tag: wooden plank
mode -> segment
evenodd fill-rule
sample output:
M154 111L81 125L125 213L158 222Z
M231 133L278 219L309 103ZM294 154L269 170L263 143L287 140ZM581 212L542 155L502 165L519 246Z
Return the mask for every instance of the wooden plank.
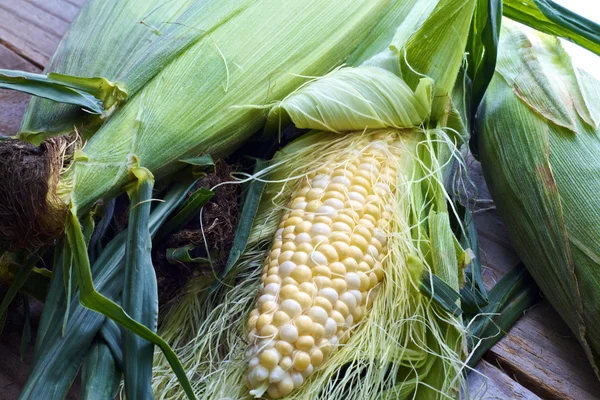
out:
M29 102L30 96L26 94L9 90L0 90L0 136L11 136L16 134L19 128L21 120ZM0 68L5 69L13 69L24 70L30 72L39 72L39 69L2 45L0 45Z
M58 17L50 12L45 8L37 5L37 4L26 1L20 1L19 6L15 8L13 0L0 0L0 7L13 15L18 17L42 29L50 34L60 40L70 25L70 21Z
M27 2L33 4L41 9L58 18L68 23L69 23L76 17L81 6L70 3L66 0L24 0Z
M58 46L59 40L58 38L22 18L17 16L3 8L0 8L0 20L5 21L11 21L11 24L4 24L0 25L0 43L14 51L18 54L39 66L45 65L49 59L53 50Z
M597 399L600 394L600 384L586 358L583 350L564 322L560 318L556 312L546 301L527 311L526 317L518 321L506 337L493 347L486 357L507 372L522 384L542 397L548 399L569 399L587 400Z
M0 20L8 22L0 24L0 68L24 70L31 72L39 72L54 52L61 38L67 30L70 23L76 16L84 1L62 0L20 0L17 7L14 0L0 0ZM10 136L16 134L30 98L29 95L7 90L0 90L0 136Z
M0 43L40 67L45 65L54 52L71 21L77 14L80 4L67 0L20 0L17 7L14 0L0 0L0 21L8 21L0 25Z
M512 379L501 370L483 359L469 375L467 382L470 396L469 399L476 400L486 400L497 399L502 400L509 399L532 400L539 400L539 397Z

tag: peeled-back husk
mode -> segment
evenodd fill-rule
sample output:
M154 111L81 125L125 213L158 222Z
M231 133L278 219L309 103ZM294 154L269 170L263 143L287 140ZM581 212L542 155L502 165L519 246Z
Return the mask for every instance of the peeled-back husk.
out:
M506 20L503 24L497 69L479 112L480 151L482 166L491 194L519 255L546 296L575 334L597 374L600 360L600 296L600 190L600 104L600 82L587 73L576 68L556 38L530 31Z
M321 76L340 65L352 54L349 62L356 64L379 52L392 40L389 52L396 61L401 60L402 73L413 91L424 73L436 81L433 117L437 119L446 111L442 105L450 92L462 58L461 48L474 5L472 0L431 0L420 2L397 0L358 1L349 6L343 1L212 0L208 1L177 0L168 4L157 0L103 1L95 0L87 4L62 43L48 69L59 73L81 76L102 76L117 84L128 96L127 104L114 106L106 123L73 107L38 98L33 101L22 126L20 138L36 143L49 136L72 132L75 127L87 142L75 158L69 171L62 179L74 188L70 199L82 212L100 198L112 196L122 190L131 158L135 155L158 179L180 168L179 159L200 153L222 156L237 148L266 121L266 113L260 108L281 99L307 81L306 77ZM421 46L418 42L423 36L440 38L430 46ZM443 70L438 69L436 59L445 58Z
M19 138L37 145L51 136L71 134L82 137L84 145L75 151L57 183L58 215L70 202L82 216L96 201L109 198L123 191L130 163L135 158L159 180L183 167L182 158L208 153L216 157L226 156L265 124L268 108L311 78L323 75L346 61L352 65L363 63L376 66L393 65L414 90L425 74L436 81L432 119L441 119L448 112L447 103L460 62L474 4L474 0L360 0L349 7L342 1L209 0L175 0L168 3L157 0L93 0L87 3L60 45L47 70L68 76L97 77L114 89L104 115L90 114L77 107L40 99L33 99L23 122ZM23 236L39 235L39 226L50 223L42 218L25 223L32 227ZM17 200L2 206L9 218L17 212ZM419 38L436 37L429 46L421 46ZM438 68L440 56L444 58L444 68ZM4 247L13 247L10 238L6 242ZM42 243L54 238L41 236ZM383 57L378 54L389 45Z

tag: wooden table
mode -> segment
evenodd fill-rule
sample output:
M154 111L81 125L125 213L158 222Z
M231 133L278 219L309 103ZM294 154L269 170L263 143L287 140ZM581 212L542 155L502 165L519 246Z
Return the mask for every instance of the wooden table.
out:
M583 351L559 316L545 300L526 311L524 315L502 340L487 353L475 369L482 374L471 372L468 381L471 397L477 399L564 399L583 400L600 398L600 384L586 360ZM40 71L50 58L70 23L85 0L0 0L0 68ZM494 208L477 162L470 160L469 164L471 177L478 185L478 209L475 214L479 234L484 277L487 285L491 286L520 261L511 245L504 228ZM0 339L0 400L15 400L26 377L28 357L23 362L18 358L19 320L15 320L7 325L7 333ZM17 132L21 117L28 103L28 96L14 92L0 90L0 135L13 135Z

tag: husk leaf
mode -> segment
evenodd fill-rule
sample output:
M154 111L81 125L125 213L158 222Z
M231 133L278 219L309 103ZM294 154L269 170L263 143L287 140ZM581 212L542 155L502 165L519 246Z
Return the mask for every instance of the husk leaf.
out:
M363 39L389 6L387 0L369 1L363 0L351 7L346 7L340 2L314 0L310 2L265 0L254 2L237 0L223 6L221 1L196 2L181 16L182 26L206 32L177 57L163 60L167 65L151 79L88 140L80 158L76 158L64 180L74 182L73 202L83 211L100 197L117 194L127 180L127 170L132 154L140 160L140 165L151 170L158 180L180 168L178 160L203 153L221 156L235 149L265 123L265 113L255 106L281 99L306 81L299 75L318 76L341 64ZM126 91L131 84L123 82Z

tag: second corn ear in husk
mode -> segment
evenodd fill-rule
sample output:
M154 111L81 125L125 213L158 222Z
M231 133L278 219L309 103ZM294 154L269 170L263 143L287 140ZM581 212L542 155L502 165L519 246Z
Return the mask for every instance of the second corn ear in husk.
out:
M55 229L44 229L44 233L61 231L61 215L69 204L81 214L89 210L97 200L107 199L120 193L128 179L128 170L134 158L159 179L182 168L185 157L208 153L215 157L225 157L264 125L266 118L262 105L281 99L305 82L304 76L320 76L340 65L364 39L390 7L390 0L358 1L348 8L343 1L287 1L271 0L189 1L181 0L160 6L135 0L121 1L92 0L84 8L51 63L54 72L86 76L84 68L87 64L91 74L106 74L128 98L126 103L117 105L103 119L88 115L75 107L55 104L48 100L34 100L25 118L20 138L36 144L48 136L78 132L83 139L83 146L63 142L51 155L54 167L49 178L36 176L49 195L15 191L9 187L25 180L14 171L27 175L24 156L5 162L0 169L0 177L10 183L0 189L0 197L8 199L0 205L0 214L16 221L13 225L22 228L0 232L0 246L11 249L38 245L52 235L37 235L36 227L50 225ZM173 19L175 23L159 25L162 31L150 34L138 34L152 31L138 22L140 18L161 23ZM114 42L114 57L97 33L108 30L107 40ZM25 145L11 141L3 144L9 152ZM95 65L95 51L106 57ZM22 238L41 238L30 244ZM69 150L72 154L67 161L64 156ZM126 42L121 48L117 37ZM131 46L127 40L135 41L138 46ZM61 168L64 160L68 167Z
M491 194L512 238L515 248L543 292L580 341L597 374L600 360L600 296L600 135L600 83L591 75L575 67L557 39L540 33L534 33L516 24L505 20L501 36L497 69L479 112L480 150L482 166Z

